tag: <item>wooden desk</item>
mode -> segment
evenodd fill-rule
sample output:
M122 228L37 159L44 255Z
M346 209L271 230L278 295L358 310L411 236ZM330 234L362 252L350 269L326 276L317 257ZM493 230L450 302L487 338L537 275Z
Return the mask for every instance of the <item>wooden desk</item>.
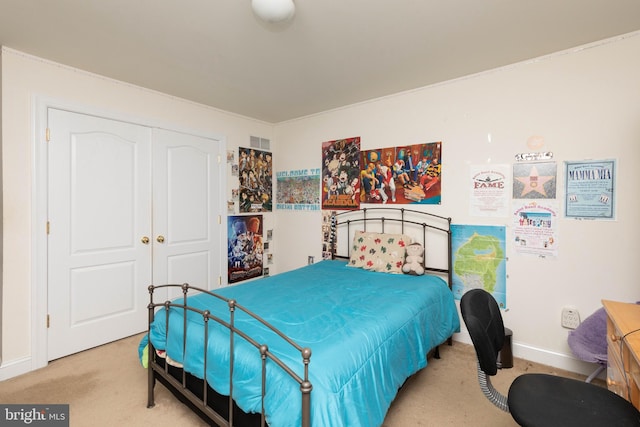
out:
M602 300L603 305L607 313L607 334L608 354L607 381L608 389L630 401L636 408L640 409L640 305L636 304Z

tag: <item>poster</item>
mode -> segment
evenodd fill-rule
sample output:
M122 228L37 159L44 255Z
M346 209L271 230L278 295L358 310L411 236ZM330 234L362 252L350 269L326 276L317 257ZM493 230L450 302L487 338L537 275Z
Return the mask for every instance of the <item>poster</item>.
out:
M506 236L505 226L461 225L452 224L451 228L452 238L453 269L452 286L454 297L459 300L469 289L479 288L491 293L501 308L506 309L506 252L505 248Z
M238 164L239 184L239 212L272 212L272 154L269 152L258 150L251 148L239 148Z
M517 254L524 255L534 255L542 257L556 257L558 253L558 235L557 231L558 221L558 203L555 201L548 201L540 200L538 201L522 202L521 206L515 206L513 216L513 236L514 250Z
M470 193L470 213L472 216L495 217L508 217L509 213L509 165L472 165L470 168L470 179L469 183Z
M376 149L362 151L361 157L360 188L360 201L364 203L397 204L441 204L441 165L442 147L441 142L431 142L406 146Z
M513 199L556 199L556 184L557 166L555 162L540 162L538 163L518 163L513 165Z
M615 219L615 208L616 185L615 180L616 160L602 160L600 161L583 161L565 162L566 171L565 176L565 216L570 218L589 219Z
M276 203L276 209L283 210L308 211L316 211L320 210L320 169L301 169L296 170L277 172L276 175L277 182Z
M335 140L322 143L322 178L323 182L322 189L322 209L352 210L359 209L360 201L358 196L360 192L360 136L346 139Z
M263 237L263 228L262 215L247 215L243 216L228 216L228 283L230 284L256 277L263 275L263 258L264 254Z

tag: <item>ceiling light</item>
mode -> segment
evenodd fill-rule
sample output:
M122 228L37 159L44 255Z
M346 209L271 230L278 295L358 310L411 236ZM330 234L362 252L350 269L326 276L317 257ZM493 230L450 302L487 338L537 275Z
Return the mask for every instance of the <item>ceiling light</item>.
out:
M272 23L284 22L292 18L295 12L295 5L293 0L252 0L251 3L254 13L261 19L267 22Z

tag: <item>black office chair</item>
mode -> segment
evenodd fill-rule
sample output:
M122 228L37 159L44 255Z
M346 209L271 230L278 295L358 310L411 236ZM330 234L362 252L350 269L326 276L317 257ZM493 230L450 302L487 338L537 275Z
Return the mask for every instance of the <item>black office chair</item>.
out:
M501 313L497 303L491 294L481 289L473 289L463 295L460 302L461 313L475 348L478 360L478 378L482 391L489 400L502 410L510 412L513 418L519 425L527 427L577 427L600 426L606 427L619 426L640 426L640 412L628 401L603 387L577 380L546 374L525 374L516 378L511 385L507 396L503 395L492 386L490 376L496 375L498 369L497 356L504 343L505 331Z

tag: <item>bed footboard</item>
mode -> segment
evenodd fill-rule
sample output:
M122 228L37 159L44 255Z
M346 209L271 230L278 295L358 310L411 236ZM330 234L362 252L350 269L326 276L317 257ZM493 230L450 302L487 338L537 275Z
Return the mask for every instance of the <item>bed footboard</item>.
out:
M212 391L207 380L207 352L209 336L209 323L214 322L229 331L229 360L228 365L230 397L234 395L233 373L235 365L235 345L236 339L244 340L256 349L256 357L261 358L262 395L262 409L259 415L259 426L266 426L264 403L266 390L270 385L266 383L266 371L267 363L273 363L299 384L302 411L301 418L303 427L310 427L310 402L312 386L309 380L309 366L311 355L311 349L299 345L259 316L232 300L212 292L185 284L167 284L169 285L149 286L150 301L148 307L148 336L151 337L151 328L156 318L156 311L162 307L166 315L165 329L169 335L169 314L172 309L182 310L182 340L183 350L187 345L187 313L196 313L202 317L204 334L202 338L204 343L204 373L199 390L192 390L194 381L190 380L191 376L186 370L180 368L181 374L170 373L171 363L167 357L161 361L150 339L148 345L148 398L147 407L155 406L154 388L157 378L175 394L180 396L209 420L219 426L234 426L234 414L238 411L232 398L228 398L227 408L216 408L210 404ZM299 352L303 375L299 376L294 370L269 350L268 343L259 343L236 326L235 315L237 309L259 322L277 335ZM228 317L224 319L208 311L189 306L188 297L190 293L204 293L225 302L228 307ZM183 293L182 304L179 300L154 303L154 291L164 288L175 288L180 287Z

